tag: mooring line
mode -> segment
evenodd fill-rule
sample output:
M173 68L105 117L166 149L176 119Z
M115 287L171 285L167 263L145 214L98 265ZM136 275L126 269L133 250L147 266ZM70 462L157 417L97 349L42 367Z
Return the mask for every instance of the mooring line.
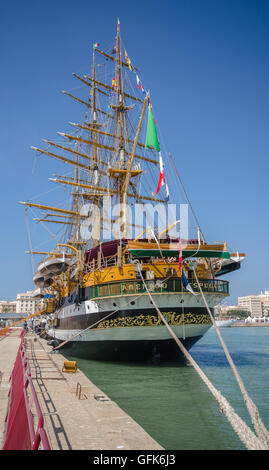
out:
M196 273L194 269L195 277L201 294L206 307L216 331L220 341L225 353L227 359L232 369L240 389L244 399L245 403L250 415L252 422L257 434L262 441L269 447L269 433L263 423L261 419L257 408L249 396L246 390L242 380L239 374L231 357L227 347L222 337L218 327L208 305L203 292Z
M171 328L160 311L151 294L146 284L139 266L140 275L146 291L159 315L171 335L181 350L207 386L219 404L221 410L225 415L236 433L240 439L245 445L248 450L269 450L269 446L263 434L262 439L259 431L259 438L237 414L226 399L214 386L207 377L199 366L195 361ZM211 311L210 314L212 316Z

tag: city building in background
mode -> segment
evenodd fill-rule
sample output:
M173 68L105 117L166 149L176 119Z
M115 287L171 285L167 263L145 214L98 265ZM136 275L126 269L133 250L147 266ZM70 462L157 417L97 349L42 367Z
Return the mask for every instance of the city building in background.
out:
M0 313L15 313L16 311L16 301L9 301L3 300L1 301L0 302Z
M261 295L260 293L259 297L261 301L262 306L262 310L263 316L269 316L269 291L267 290L265 290L263 294L261 291Z
M263 316L262 305L262 303L260 297L256 295L248 295L250 296L239 297L238 300L238 306L250 312L250 316L253 317L259 318Z
M41 309L42 309L43 305L43 299L35 299L32 297L33 291L28 291L26 292L17 294L16 307L16 312L19 313L26 313L30 315L36 312Z
M4 300L0 301L0 328L4 327L9 326L17 322L27 318L28 316L33 314L43 309L44 304L44 300L39 298L38 299L33 297L34 291L28 291L26 292L17 294L17 299L13 301L8 301Z
M215 307L215 317L216 319L225 317L241 319L245 318L246 322L252 321L261 322L269 322L269 290L266 290L257 295L250 295L238 297L238 305L232 305L220 304Z

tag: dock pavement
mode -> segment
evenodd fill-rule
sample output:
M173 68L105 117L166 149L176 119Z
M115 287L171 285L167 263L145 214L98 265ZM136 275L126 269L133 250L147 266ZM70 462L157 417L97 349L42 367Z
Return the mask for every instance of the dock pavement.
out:
M129 416L113 401L89 380L81 370L77 369L75 373L63 371L63 364L67 359L60 353L52 353L52 347L48 345L46 340L29 331L25 336L26 344L26 355L29 359L32 378L44 419L46 431L51 449L56 450L157 450L163 449L142 427ZM13 368L20 342L21 329L15 329L6 337L0 337L0 450L3 446L5 424L4 422L8 405L9 378Z

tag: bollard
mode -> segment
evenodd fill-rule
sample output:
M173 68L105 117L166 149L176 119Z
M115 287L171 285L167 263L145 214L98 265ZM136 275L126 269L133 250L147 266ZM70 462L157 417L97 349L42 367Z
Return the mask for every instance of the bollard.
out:
M63 364L62 372L72 372L72 373L76 372L77 368L77 364L76 361L64 361L64 366Z

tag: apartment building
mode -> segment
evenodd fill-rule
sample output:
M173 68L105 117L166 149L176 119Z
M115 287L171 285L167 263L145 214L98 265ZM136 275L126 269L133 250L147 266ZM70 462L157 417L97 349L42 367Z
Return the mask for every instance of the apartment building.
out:
M251 317L262 317L263 315L262 303L260 297L256 295L248 295L250 296L238 297L238 306L242 308L250 311Z
M267 290L263 291L265 292L260 292L262 293L258 296L260 299L262 304L262 308L263 316L269 316L269 291Z
M16 311L16 301L9 301L3 300L1 301L0 302L0 313L15 313Z
M37 299L39 300L32 298L33 291L28 291L26 292L17 294L16 307L16 312L19 313L26 313L30 315L36 312L42 308L43 304L43 300Z

